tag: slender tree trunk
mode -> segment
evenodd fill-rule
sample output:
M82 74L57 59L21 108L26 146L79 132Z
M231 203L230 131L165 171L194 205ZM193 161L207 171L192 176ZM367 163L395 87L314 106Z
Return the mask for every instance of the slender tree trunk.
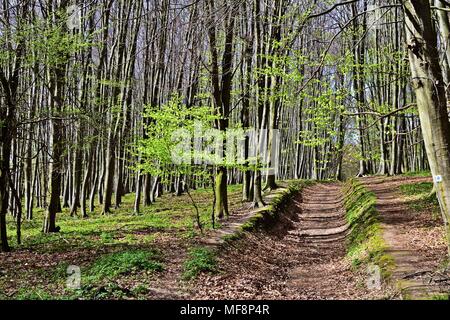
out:
M208 33L210 47L211 61L212 65L210 75L213 91L213 95L216 112L220 119L216 120L216 128L225 133L229 124L229 118L231 107L231 96L233 73L234 26L235 24L235 18L231 7L225 18L225 44L222 57L221 78L219 74L219 64L215 23L213 17L215 13L214 1L208 0L206 7L210 18L209 22ZM222 218L228 215L227 180L227 170L225 166L219 165L217 169L217 174L215 183L216 199L216 207L215 212L218 218ZM226 152L222 150L222 158Z
M78 138L77 147L75 154L75 160L73 172L73 187L72 185L73 190L71 207L70 214L72 216L76 215L78 207L80 207L80 197L81 183L82 167L83 157L81 148L82 144L81 137L83 129L82 125L80 125L77 140Z
M364 73L363 66L365 61L364 58L364 40L360 41L358 35L358 31L360 26L357 19L358 11L356 3L352 3L353 27L352 26L354 51L353 58L354 58L353 79L353 87L355 92L357 108L358 113L362 111L362 107L365 101L364 84ZM363 116L358 115L356 119L358 125L359 141L361 152L360 167L358 175L360 177L366 175L368 171L366 159L366 147L364 139L365 133L364 134ZM363 27L363 32L365 32L366 26L364 18Z
M45 233L59 232L59 227L56 226L56 214L61 212L61 204L60 200L61 192L61 185L63 164L64 129L61 117L61 113L64 107L64 92L66 71L68 58L68 53L63 51L58 53L63 62L59 63L54 66L49 66L50 92L50 102L53 118L51 121L51 135L52 157L50 164L50 179L49 184L50 200L44 222L43 229ZM62 24L59 16L59 12L64 12L68 5L68 1L60 1L58 12L54 12L56 24ZM66 33L68 31L63 27L62 32Z
M113 130L110 130L108 141L108 144L106 158L105 179L104 184L104 188L103 209L101 213L106 214L110 213L112 196L116 161L115 156L115 139Z
M143 204L144 206L148 206L152 204L152 199L153 199L151 194L152 192L152 178L150 174L146 174L145 177L144 181L143 194L144 195L143 200Z
M88 154L87 165L83 180L82 188L81 193L81 200L80 198L81 206L81 211L83 219L88 217L86 206L86 203L89 185L95 186L95 182L94 184L91 183L93 162L95 149L95 144L91 143L90 149Z
M136 194L134 204L134 210L135 214L139 214L140 212L140 205L141 197L142 185L143 175L139 173L138 174L138 179L136 179Z
M7 188L8 184L8 178L10 155L11 150L10 145L11 138L9 135L9 126L4 122L0 130L1 134L0 139L1 144L0 155L0 233L1 251L6 252L10 251L10 248L8 242L6 224L6 217L8 209L9 199L9 192ZM2 119L6 119L6 111L4 114L2 111ZM6 107L2 106L0 108L6 109Z

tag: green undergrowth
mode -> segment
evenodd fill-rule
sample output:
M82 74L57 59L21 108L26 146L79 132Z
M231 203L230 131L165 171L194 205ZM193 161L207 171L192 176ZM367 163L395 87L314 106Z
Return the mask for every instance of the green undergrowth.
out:
M57 298L43 288L36 288L32 289L28 288L21 288L16 294L14 298L16 300L56 300Z
M136 286L160 277L168 271L164 264L167 251L172 249L166 245L159 246L160 240L172 239L176 242L180 241L188 246L195 246L201 234L195 223L195 212L190 198L185 194L179 197L171 194L164 194L149 206L142 206L140 214L133 213L134 194L127 194L123 199L121 206L107 215L101 215L101 206L97 201L94 212L90 213L88 218L84 219L79 216L71 217L68 208L63 208L63 212L57 215L57 225L61 227L61 232L53 234L42 234L42 226L45 210L37 208L33 210L34 216L32 221L24 221L22 227L22 244L18 245L15 239L15 223L8 214L8 234L13 250L20 252L17 268L13 266L0 266L0 299L23 299L27 300L64 299L104 299L126 297L136 299L145 298L152 294L143 294L147 289L140 287L135 290ZM212 188L191 190L191 194L198 206L205 231L212 229L210 220L212 201ZM67 269L69 265L79 266L81 270L81 290L67 291L66 281L68 278ZM229 211L238 210L242 205L241 199L242 195L241 185L229 185ZM42 254L36 260L37 267L26 267L32 258L28 252ZM216 227L223 227L217 222Z
M407 292L403 292L402 295L402 299L405 300L423 301L436 300L449 300L450 298L449 294L445 293L441 293L427 294L417 296ZM400 288L404 287L408 287L408 283L401 280L398 284L399 289Z
M6 294L2 292L2 285L0 280L0 300L69 300L86 299L90 300L123 298L144 299L149 292L143 283L158 276L164 269L162 254L159 250L135 248L137 249L124 249L120 251L101 254L88 262L83 262L79 265L80 287L72 289L67 286L68 280L76 274L68 271L69 263L62 261L52 268L41 268L31 271L35 278L43 279L37 284L30 285L22 280L13 294Z
M86 273L86 282L94 282L106 279L114 279L120 276L129 274L133 272L142 271L158 272L163 270L163 266L160 261L160 253L156 251L138 250L131 250L108 254L102 256L89 267Z
M436 195L436 193L432 193L433 187L433 182L421 182L417 183L401 185L400 188L401 192L407 197L408 202L408 206L416 212L430 212L434 218L438 218L440 216L439 205Z
M356 179L350 179L345 185L343 190L345 197L344 203L347 214L347 218L350 228L350 233L348 239L348 256L353 266L357 268L368 265L375 265L381 268L383 277L388 277L393 264L393 258L385 253L387 246L382 235L382 229L379 220L379 215L376 209L376 196L368 190Z
M93 248L102 248L106 246L135 245L148 245L154 243L155 239L167 231L181 238L192 238L199 234L195 221L195 213L190 198L185 194L179 197L169 194L165 194L149 206L141 206L141 213L137 215L134 211L134 194L130 193L124 196L120 207L112 210L109 215L102 215L102 206L97 202L94 210L87 219L80 218L80 209L77 216L71 217L68 208L63 208L63 212L57 215L57 225L61 227L61 232L53 234L42 234L42 225L45 213L44 209L36 207L33 211L34 216L32 221L24 221L22 225L22 244L18 245L15 236L15 223L9 214L7 224L9 241L14 249L27 249L32 247L34 251L45 252L63 252L78 248L82 249ZM205 230L212 229L210 215L212 203L212 192L210 188L193 190L191 193L199 208L202 223ZM241 207L241 185L229 185L229 199L230 211ZM220 223L215 225L220 228Z
M450 300L450 295L448 294L436 294L438 295L434 295L429 299L432 300Z
M429 171L416 171L414 172L409 172L402 174L402 176L409 177L429 177L431 176L431 172Z
M183 267L183 274L182 276L184 280L190 280L197 277L200 273L205 272L214 272L217 270L217 266L216 253L211 249L203 247L197 247L195 248L191 248L188 254L188 259L184 262Z
M145 250L138 249L106 254L95 261L82 272L82 284L81 288L73 291L68 290L67 295L72 299L99 299L124 298L128 297L137 298L142 294L146 294L148 290L143 290L142 285L136 288L128 288L120 286L116 281L125 277L131 277L137 279L140 283L144 273L154 273L163 271L164 268L161 262L161 253L155 250Z

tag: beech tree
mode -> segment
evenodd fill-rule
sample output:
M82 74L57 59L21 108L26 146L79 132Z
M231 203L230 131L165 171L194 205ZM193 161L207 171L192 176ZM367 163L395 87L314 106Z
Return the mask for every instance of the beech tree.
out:
M438 51L436 30L433 24L429 1L411 1L404 2L407 42L412 78L412 86L416 95L422 130L425 146L439 201L444 221L446 225L448 238L450 239L450 228L449 224L450 218L450 127L444 81L441 67L439 63L440 59Z
M211 61L210 72L212 92L216 113L220 118L216 120L215 127L224 132L229 128L229 120L231 105L231 95L233 75L234 40L235 12L235 4L232 2L225 7L225 12L221 13L225 15L224 23L225 41L223 50L221 68L219 65L219 57L216 26L214 16L217 15L216 9L213 0L208 0L206 6L207 13L210 18L208 22L208 32ZM225 166L218 166L215 184L215 196L216 206L215 211L219 219L229 215L228 209L227 186L228 181L227 176L227 170ZM224 157L224 152L221 157Z
M16 119L18 106L21 71L25 53L25 27L28 17L28 11L29 1L24 1L16 8L16 33L9 34L3 32L0 44L5 51L1 53L0 80L1 88L3 98L0 104L0 235L1 251L10 251L6 230L6 215L8 211L8 204L11 196L16 203L20 208L18 213L21 213L21 203L13 182L10 169L10 162L12 154L12 143L14 138L17 133L17 124ZM20 244L20 228L21 214L16 217L17 221L18 241ZM12 28L13 17L7 14L5 23L10 25L3 27L8 27ZM8 10L5 3L2 10Z
M14 229L19 243L22 220L43 219L43 232L58 232L57 214L87 219L99 213L113 215L130 195L134 198L134 212L141 213L164 193L179 196L197 188L214 188L215 218L225 218L229 215L227 187L231 184L242 184L242 200L258 207L265 206L264 194L277 187L283 179L346 179L352 176L391 175L431 169L444 217L448 223L448 138L448 116L446 102L449 95L449 25L447 1L357 1L267 0L246 1L222 0L138 1L96 0L77 5L67 0L40 1L15 0L2 2L0 9L0 237L2 250L7 251L12 239L7 230ZM197 109L207 108L214 117L207 126L225 133L232 129L254 130L260 134L254 141L247 137L243 144L243 164L204 165L202 169L214 180L152 161L136 146L146 139L158 120L145 116L147 107L162 115L175 96L193 115ZM150 171L142 167L146 162L154 166ZM37 209L45 211L44 217L36 215ZM76 27L67 24L76 20ZM276 132L281 134L275 144Z

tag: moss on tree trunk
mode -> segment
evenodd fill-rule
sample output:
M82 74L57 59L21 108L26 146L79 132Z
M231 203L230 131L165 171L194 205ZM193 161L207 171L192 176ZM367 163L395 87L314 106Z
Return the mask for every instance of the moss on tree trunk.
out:
M215 212L218 219L221 219L229 215L228 209L227 188L227 172L225 167L219 167L217 171L216 179L215 184Z

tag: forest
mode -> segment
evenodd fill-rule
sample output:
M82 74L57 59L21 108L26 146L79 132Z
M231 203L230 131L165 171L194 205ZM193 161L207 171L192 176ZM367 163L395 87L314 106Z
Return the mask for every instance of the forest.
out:
M450 4L448 0L131 0L5 0L0 2L0 300L180 300L246 299L250 300L385 299L449 299L450 287Z

